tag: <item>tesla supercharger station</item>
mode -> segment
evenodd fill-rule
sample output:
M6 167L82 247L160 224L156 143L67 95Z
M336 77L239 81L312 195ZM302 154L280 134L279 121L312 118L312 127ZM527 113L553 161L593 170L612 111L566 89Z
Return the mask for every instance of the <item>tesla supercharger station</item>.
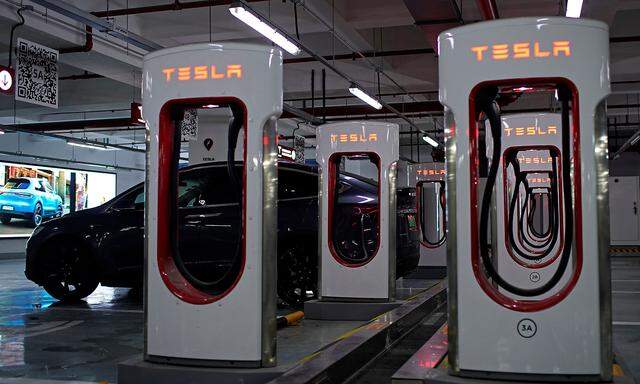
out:
M571 156L571 148L568 154L562 153L561 130L561 116L556 113L532 113L501 116L501 154L495 184L494 208L491 219L496 224L496 253L495 264L498 272L508 281L517 282L520 287L531 289L541 286L557 271L564 246L564 209L562 189L562 160L564 156ZM571 275L563 274L561 281L549 291L550 295L557 293ZM489 135L487 139L487 158L490 165L493 148L493 138ZM572 250L567 264L572 265L576 264L575 253ZM491 129L485 121L485 129Z
M396 251L395 238L396 206L395 202L396 180L396 166L399 156L399 125L387 123L355 121L322 125L317 131L317 161L321 170L320 185L320 227L319 250L320 256L319 301L393 301L395 296L395 261ZM351 202L349 210L344 212L342 193L345 187L340 177L351 178L347 175L341 175L344 171L377 180L377 201L368 201L371 197L361 196L359 201ZM364 251L351 253L339 239L342 220L355 220L354 225L362 227L357 240L362 239ZM366 175L359 169L349 169L346 163L349 158L354 165L361 161L365 165L373 163L375 175Z
M149 149L147 154L146 207L147 248L146 267L146 319L144 356L147 361L194 365L248 367L274 366L276 362L276 195L277 191L276 154L276 119L282 111L282 56L280 50L259 45L227 43L189 45L157 51L145 56L143 67L143 110L149 133ZM227 209L214 214L207 214L207 192L198 193L200 180L206 180L206 173L193 180L177 173L181 138L189 124L184 112L197 110L201 116L211 109L225 109L230 117L229 125L212 126L228 133L228 143L216 143L227 147L225 160L234 166L222 168L226 182L208 187L224 188L228 195ZM187 241L198 246L186 248ZM197 130L208 129L200 123ZM214 220L221 215L219 224Z
M479 23L442 32L439 38L440 101L445 107L447 175L449 299L449 359L451 372L456 375L477 377L585 381L610 380L612 371L610 273L608 258L607 138L604 99L610 93L609 72L608 27L600 22L582 19L548 18L522 18ZM500 197L496 192L497 174L502 171L499 159L509 150L503 129L504 106L528 98L542 100L560 114L558 128L560 149L541 148L544 142L532 141L525 149L546 150L554 157L562 216L561 249L553 270L534 285L526 278L501 273L498 231L496 223L505 219L493 212ZM494 143L488 157L483 147L488 136ZM486 177L486 186L479 185L479 180Z
M419 267L431 269L446 269L446 210L445 187L445 163L430 162L409 165L409 177L416 189L416 205L417 215L416 220L420 238L420 254Z

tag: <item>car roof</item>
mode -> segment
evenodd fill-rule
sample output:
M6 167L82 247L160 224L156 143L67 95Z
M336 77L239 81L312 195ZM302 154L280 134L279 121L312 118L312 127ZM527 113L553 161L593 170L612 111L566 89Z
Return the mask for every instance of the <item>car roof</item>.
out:
M317 165L303 164L284 161L278 160L278 167L282 167L291 169L295 169L307 171L317 172ZM198 164L190 165L179 169L180 172L183 171L200 168L215 167L226 166L227 162L225 161L219 161L215 162L209 162ZM241 161L236 161L236 165L241 165Z

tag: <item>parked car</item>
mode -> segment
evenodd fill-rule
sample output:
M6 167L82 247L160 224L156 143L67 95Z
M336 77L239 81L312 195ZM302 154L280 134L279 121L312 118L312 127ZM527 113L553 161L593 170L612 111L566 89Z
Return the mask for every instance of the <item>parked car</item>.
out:
M143 285L144 257L144 184L138 184L101 206L72 213L40 225L33 233L27 244L26 275L28 279L44 287L47 292L59 300L76 300L86 297L94 291L98 284L115 287L139 287ZM279 179L278 202L278 293L280 298L290 305L297 306L316 295L317 280L318 176L316 167L281 162L278 167ZM218 228L234 227L238 221L228 215L227 208L234 205L226 163L210 163L180 169L180 189L178 193L178 218L187 218L193 216L190 211L199 207L197 224L189 225L188 220L180 224L181 254L188 255L185 264L202 262L206 258L211 261L211 239L217 242L216 249L223 250L231 236L209 234L206 246L198 243L203 237L202 231L214 231ZM397 277L401 277L416 269L419 257L419 244L414 209L397 211ZM350 200L349 196L359 196L359 200L376 201L377 187L370 181L354 175L340 175L340 201ZM363 234L371 230L376 220L362 220L354 215L353 222L360 225L361 234L350 240L358 248L363 249L369 246L358 242L367 241ZM399 202L402 207L415 207L414 202ZM355 213L359 202L348 203ZM221 219L228 225L220 225L220 219L226 215L228 219ZM219 260L220 265L228 262Z
M0 190L0 222L5 225L10 223L15 218L27 220L34 227L39 226L44 219L62 216L63 210L62 199L53 190L47 179L41 178L10 178Z

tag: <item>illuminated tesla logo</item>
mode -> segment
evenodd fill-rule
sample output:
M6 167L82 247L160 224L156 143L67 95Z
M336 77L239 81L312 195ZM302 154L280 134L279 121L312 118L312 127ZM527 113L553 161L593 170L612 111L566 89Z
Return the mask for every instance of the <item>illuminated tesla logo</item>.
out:
M571 57L571 45L570 41L564 40L557 40L549 44L545 44L538 41L528 42L521 42L510 44L498 44L475 46L470 48L474 58L479 62L488 58L494 60L499 61L511 59L522 59L560 57L559 56Z
M215 79L213 80L236 78L241 80L243 72L241 64L231 64L229 65L220 67L215 65L207 66L208 65L200 66L168 67L162 70L165 77L166 82L170 82L175 80L180 81L203 80Z
M372 133L364 134L360 133L358 134L354 133L350 134L343 133L339 134L331 134L330 139L331 143L356 143L377 142L378 140L377 133Z
M505 127L504 130L505 135L508 136L514 135L517 136L534 136L553 135L557 135L557 126L553 125L549 125L548 127L537 127L533 126L525 127Z
M445 175L446 173L445 169L439 169L441 170L433 169L419 169L415 172L419 175L426 176Z
M522 156L517 158L520 164L548 164L552 162L552 158L550 157L546 158L540 157L528 157Z
M551 181L551 179L547 177L548 178L538 177L529 177L528 180L531 183L550 183Z

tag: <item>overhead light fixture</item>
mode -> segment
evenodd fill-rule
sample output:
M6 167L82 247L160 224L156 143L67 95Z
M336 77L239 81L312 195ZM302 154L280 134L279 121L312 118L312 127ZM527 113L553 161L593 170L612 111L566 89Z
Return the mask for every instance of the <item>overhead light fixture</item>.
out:
M380 102L369 95L359 88L354 84L352 84L349 88L350 93L357 97L374 108L378 110L382 109L382 106Z
M213 104L206 104L208 105L203 105L202 108L207 109L212 109L219 108L219 105Z
M67 144L71 146L79 147L104 151L113 150L117 150L118 148L111 147L98 143L84 143L72 141L68 141Z
M429 136L427 135L423 135L423 140L432 146L436 148L439 146L439 143L435 140Z
M579 18L581 14L582 4L583 6L583 0L568 0L567 3L566 13L566 17L577 18Z
M265 37L272 41L290 54L295 55L299 54L301 50L298 46L281 33L273 26L268 23L268 21L264 20L241 3L233 3L229 9L230 13Z

